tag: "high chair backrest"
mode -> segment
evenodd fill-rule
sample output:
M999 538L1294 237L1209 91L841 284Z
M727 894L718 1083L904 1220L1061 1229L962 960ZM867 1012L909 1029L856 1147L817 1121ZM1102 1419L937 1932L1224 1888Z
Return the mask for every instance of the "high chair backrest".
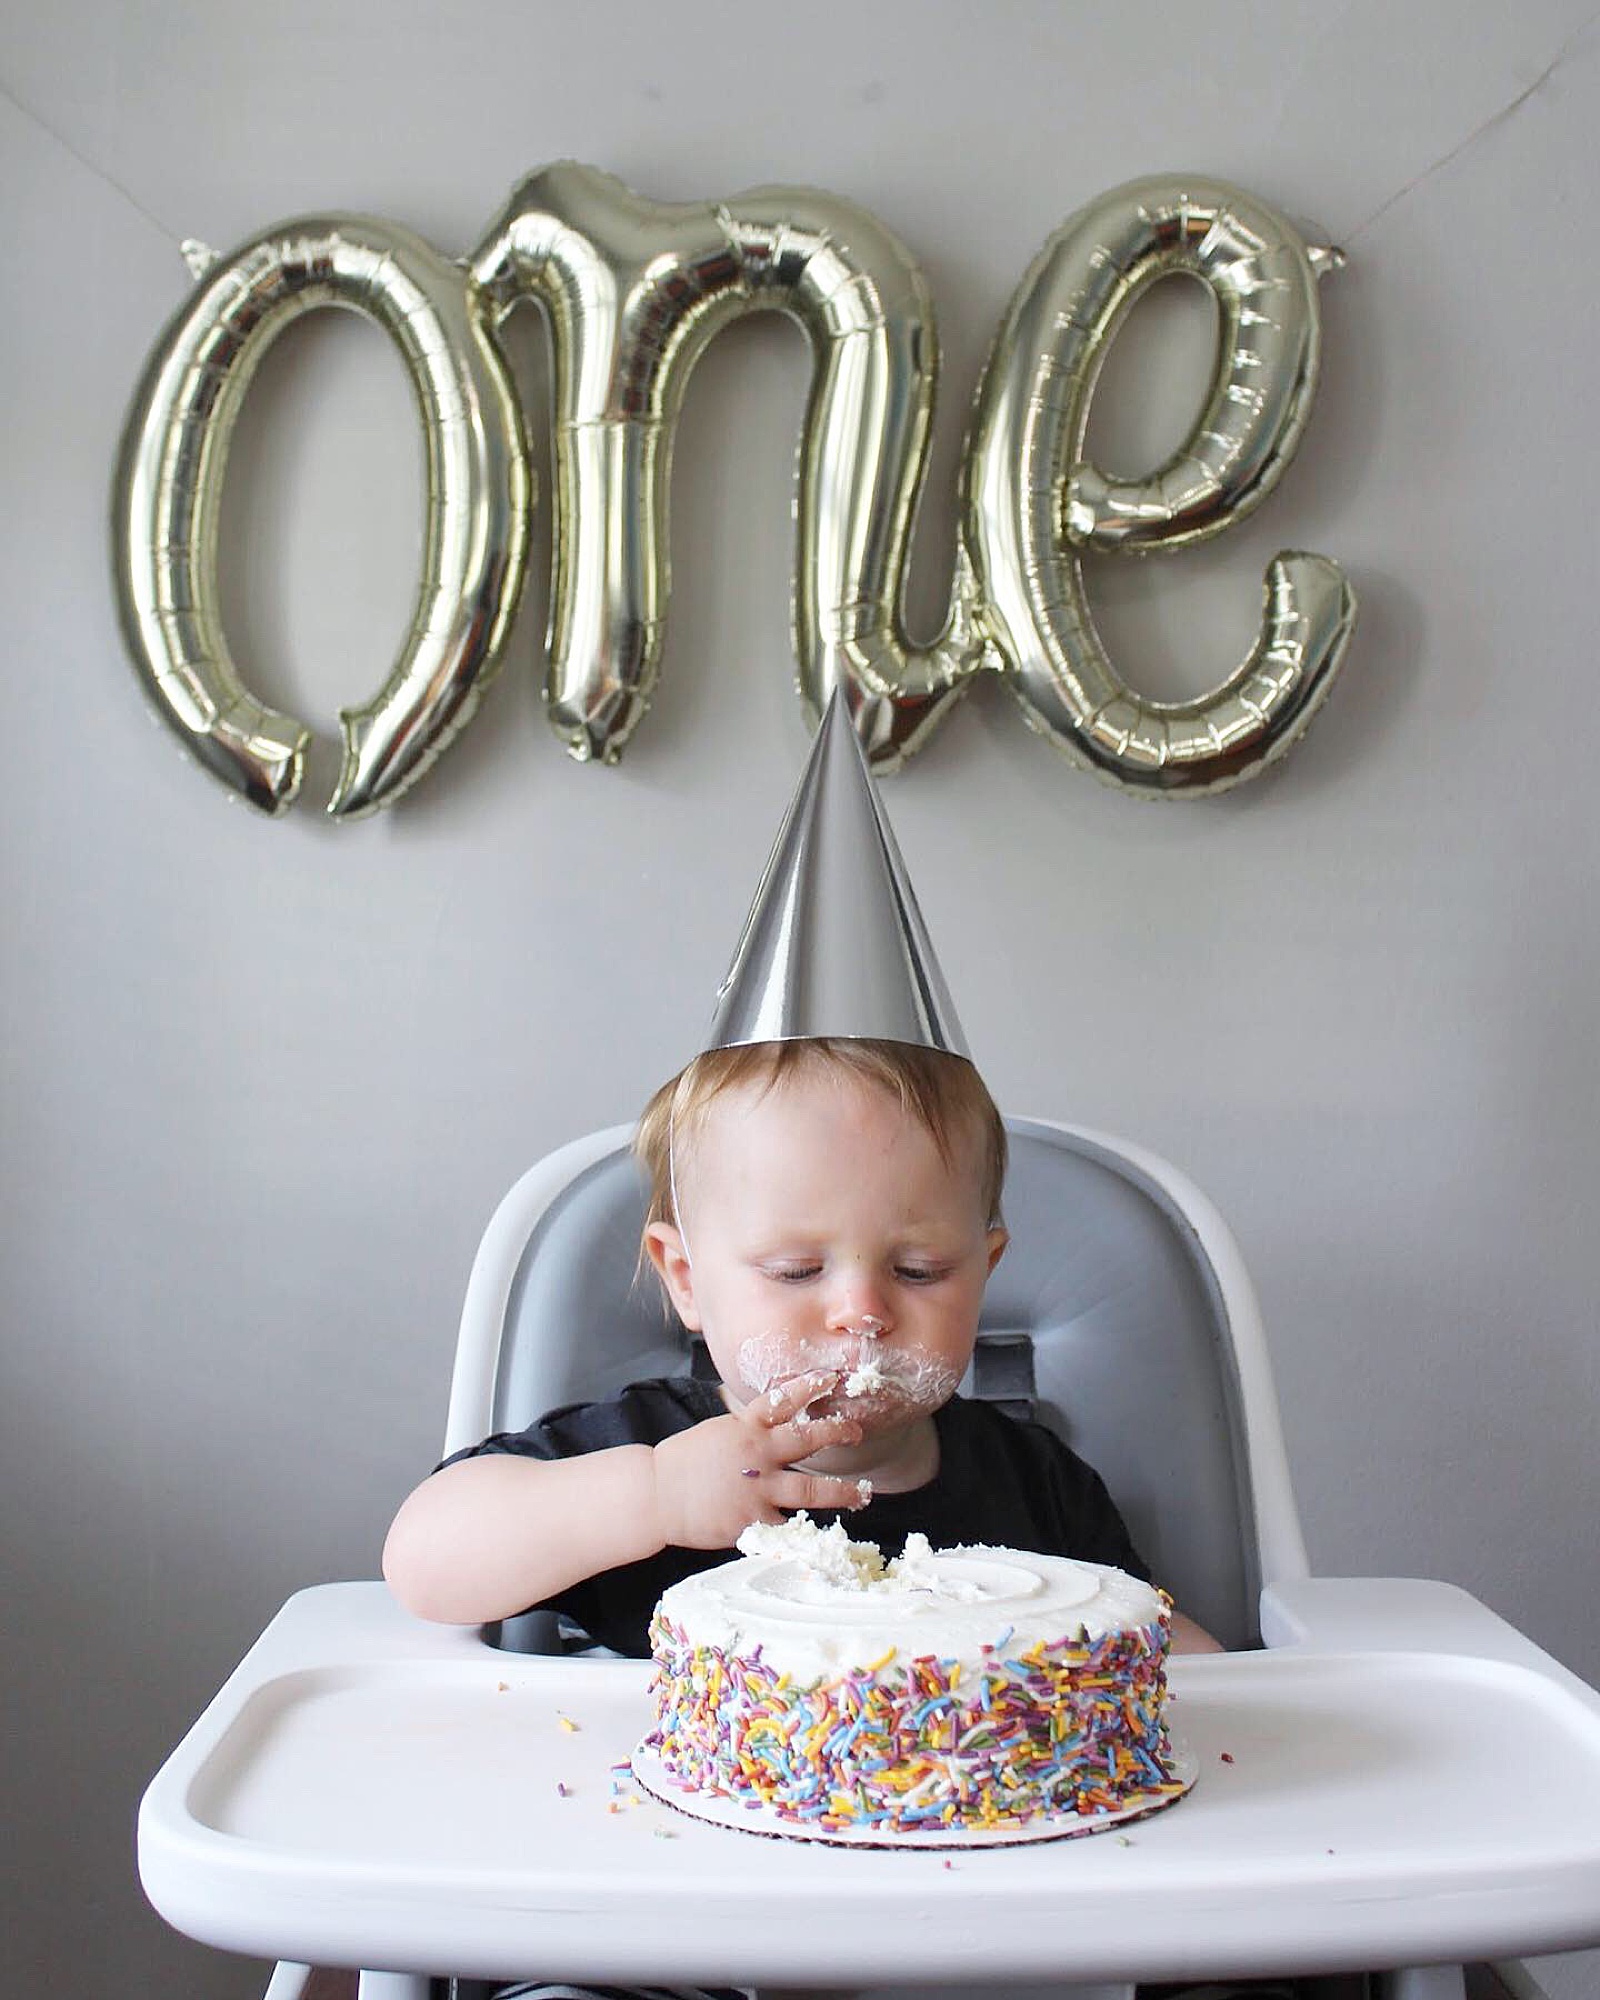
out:
M1231 1646L1256 1644L1260 1587L1307 1571L1258 1308L1235 1242L1211 1203L1168 1163L1122 1141L1046 1121L1007 1119L1011 1156L1004 1206L1012 1244L988 1284L974 1364L962 1389L1049 1424L1103 1476L1148 1563L1182 1608ZM637 1264L645 1191L625 1125L591 1135L541 1160L507 1194L479 1246L464 1306L446 1438L447 1453L495 1432L522 1429L556 1406L612 1395L630 1381L707 1368L706 1358Z

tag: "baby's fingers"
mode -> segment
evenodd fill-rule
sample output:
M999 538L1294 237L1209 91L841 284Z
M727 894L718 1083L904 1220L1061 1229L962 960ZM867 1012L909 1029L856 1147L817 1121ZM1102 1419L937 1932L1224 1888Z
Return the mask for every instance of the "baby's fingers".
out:
M789 1511L804 1509L838 1509L855 1510L866 1506L872 1498L872 1485L868 1480L814 1473L787 1471L762 1478L762 1492L765 1500Z
M843 1413L814 1419L802 1408L787 1424L780 1426L771 1433L771 1443L784 1452L784 1462L789 1463L838 1446L849 1446L859 1443L863 1435L862 1425L855 1416Z
M790 1421L837 1387L842 1378L839 1371L817 1370L796 1375L774 1386L752 1407L767 1428L773 1429Z

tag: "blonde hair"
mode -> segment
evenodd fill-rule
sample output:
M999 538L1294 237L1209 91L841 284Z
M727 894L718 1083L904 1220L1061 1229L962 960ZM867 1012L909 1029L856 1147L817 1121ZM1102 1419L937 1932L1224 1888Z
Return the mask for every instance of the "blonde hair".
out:
M937 1050L889 1041L822 1037L791 1041L759 1043L703 1052L653 1094L640 1119L632 1147L648 1174L651 1191L644 1229L661 1222L679 1225L673 1180L674 1148L681 1161L718 1095L751 1083L766 1091L788 1078L828 1073L856 1078L887 1091L929 1133L946 1165L954 1165L959 1143L976 1139L981 1150L978 1188L987 1224L997 1226L1007 1162L1007 1140L1002 1118L979 1072L969 1061Z

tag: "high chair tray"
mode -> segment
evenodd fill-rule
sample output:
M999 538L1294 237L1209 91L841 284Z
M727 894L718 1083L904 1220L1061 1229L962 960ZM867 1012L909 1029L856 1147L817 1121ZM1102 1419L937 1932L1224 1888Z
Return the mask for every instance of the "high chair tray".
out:
M139 1864L149 1898L178 1929L231 1951L372 1968L618 1981L820 1983L895 1979L1164 1978L1416 1963L1581 1948L1600 1942L1600 1699L1523 1640L1469 1652L1271 1650L1173 1662L1173 1724L1199 1768L1193 1792L1158 1816L1087 1838L993 1850L854 1851L725 1831L659 1805L633 1782L626 1761L649 1721L644 1664L500 1655L472 1634L421 1626L394 1607L381 1585L337 1585L293 1598L152 1783L140 1810Z

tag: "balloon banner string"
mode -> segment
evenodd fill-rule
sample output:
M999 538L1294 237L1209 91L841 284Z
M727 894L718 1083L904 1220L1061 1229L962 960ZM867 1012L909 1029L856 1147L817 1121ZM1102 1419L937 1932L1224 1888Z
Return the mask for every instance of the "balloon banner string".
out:
M1540 74L1506 103L1467 133L1461 140L1395 191L1353 229L1338 236L1341 246L1347 246L1359 238L1393 207L1472 148L1489 133L1510 119L1568 62L1577 45L1588 35L1600 19L1600 10L1595 10L1566 40Z
M1569 60L1600 19L1599 8L1576 27L1537 77L1443 154L1393 192L1359 224L1339 236L1342 246L1354 242L1395 206L1478 143L1483 137L1517 113ZM94 178L116 193L141 217L187 257L189 243L141 201L121 180L91 159L51 123L26 103L0 78L0 97Z
M0 79L0 96L34 127L52 141L92 177L117 194L143 219L168 240L174 249L180 248L182 239L130 191L124 183L88 157L48 121L20 100L4 81Z

